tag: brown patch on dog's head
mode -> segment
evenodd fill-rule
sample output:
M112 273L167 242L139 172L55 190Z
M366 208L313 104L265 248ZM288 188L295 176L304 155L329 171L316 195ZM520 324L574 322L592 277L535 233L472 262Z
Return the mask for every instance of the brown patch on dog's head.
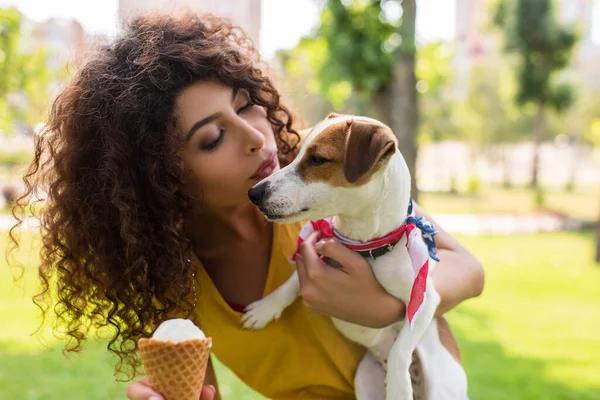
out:
M377 124L360 121L351 122L349 136L346 147L344 166L344 173L348 182L352 183L356 182L362 177L373 170L375 165L395 152L396 139L390 129L386 126Z
M308 146L299 165L300 174L305 182L325 182L333 186L350 187L360 186L368 182L374 173L378 171L382 161L394 153L396 141L390 129L383 125L369 122L347 120L325 128Z

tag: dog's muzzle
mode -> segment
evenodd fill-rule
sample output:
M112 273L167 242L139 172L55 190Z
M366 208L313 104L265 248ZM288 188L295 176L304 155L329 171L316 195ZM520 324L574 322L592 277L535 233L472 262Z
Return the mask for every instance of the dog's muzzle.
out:
M251 188L248 192L248 196L251 201L256 205L260 207L267 198L268 198L269 192L270 183L268 181L259 184Z

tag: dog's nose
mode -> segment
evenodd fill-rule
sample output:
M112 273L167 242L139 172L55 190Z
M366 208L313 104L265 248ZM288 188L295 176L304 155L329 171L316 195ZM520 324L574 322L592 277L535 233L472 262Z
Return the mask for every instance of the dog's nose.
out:
M268 181L259 184L255 186L248 191L248 196L253 203L259 206L264 201L268 194L269 183Z

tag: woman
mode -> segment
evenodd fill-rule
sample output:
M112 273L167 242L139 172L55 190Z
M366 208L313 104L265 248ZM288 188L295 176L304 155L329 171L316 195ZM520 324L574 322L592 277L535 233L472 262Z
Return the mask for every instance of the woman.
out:
M353 373L365 350L342 337L332 325L328 315L379 328L403 318L405 305L385 292L376 282L365 259L335 242L320 243L314 234L303 244L297 267L304 270L301 294L303 301L296 301L279 319L260 331L245 331L239 326L243 308L278 287L293 272L288 257L293 253L301 224L271 225L247 198L247 191L264 176L263 162L277 153L280 162L266 169L272 172L293 158L298 140L290 111L280 102L279 94L261 68L257 53L244 33L218 17L185 15L181 17L149 16L134 20L120 38L93 57L55 100L46 132L36 145L36 157L25 179L29 192L18 204L26 208L43 187L48 196L43 219L43 257L40 272L45 291L36 299L47 310L51 293L57 293L58 326L67 328L68 350L78 350L90 326L113 333L108 348L121 358L116 371L136 372L139 365L136 342L139 337L148 336L163 319L179 316L189 317L214 340L213 353L254 389L271 398L353 398ZM476 258L437 225L440 262L434 277L441 299L439 316L465 299L481 294L484 274ZM144 377L128 386L129 399L160 398ZM203 399L219 398L215 373L209 364ZM339 261L344 270L331 269L320 261L318 253ZM425 215L417 205L416 214Z

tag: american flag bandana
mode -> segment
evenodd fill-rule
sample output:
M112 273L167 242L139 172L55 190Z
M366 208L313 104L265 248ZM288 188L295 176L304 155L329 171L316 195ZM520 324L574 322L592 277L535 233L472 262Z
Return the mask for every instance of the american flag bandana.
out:
M437 233L431 224L422 217L416 217L412 212L412 199L409 204L407 216L404 222L399 228L384 236L367 242L356 241L345 237L335 230L332 223L333 217L316 221L311 221L304 225L299 234L297 249L290 261L294 263L299 252L299 247L310 234L316 231L321 231L321 239L334 238L347 247L355 251L370 251L397 242L403 235L407 236L406 246L413 266L414 278L410 299L407 305L407 313L406 317L411 327L422 309L425 301L427 285L427 278L429 271L429 258L439 261L436 252L436 246L433 237ZM419 236L420 229L423 241Z

